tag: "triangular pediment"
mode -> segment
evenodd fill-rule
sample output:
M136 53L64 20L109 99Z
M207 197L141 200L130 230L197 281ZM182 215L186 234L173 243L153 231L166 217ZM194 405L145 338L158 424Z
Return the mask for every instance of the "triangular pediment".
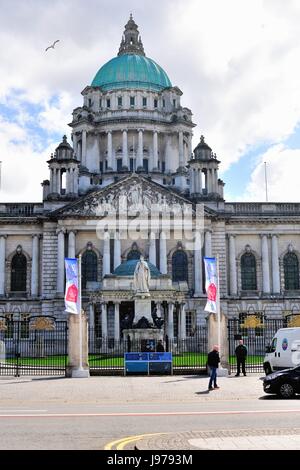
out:
M156 206L162 209L174 206L188 206L192 207L192 202L173 191L164 187L157 183L149 179L137 174L132 174L124 178L103 188L94 191L82 197L58 210L53 213L57 216L63 216L100 217L113 209L117 211L127 210L130 212L138 211L142 209L149 210Z

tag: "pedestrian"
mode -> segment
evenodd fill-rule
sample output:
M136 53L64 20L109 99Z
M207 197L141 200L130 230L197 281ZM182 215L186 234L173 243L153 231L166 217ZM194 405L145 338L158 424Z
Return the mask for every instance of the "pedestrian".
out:
M219 366L220 360L219 353L219 349L218 345L215 345L212 351L208 354L207 365L209 366L210 370L210 378L209 383L208 390L211 390L220 388L217 384L217 370Z
M159 340L156 347L156 351L159 352L164 352L165 350L164 346L162 342L162 340Z
M242 372L244 376L246 376L245 361L246 363L247 353L247 349L245 345L244 346L243 341L241 338L239 341L239 345L236 347L235 352L237 363L237 372L235 376L237 377L240 376L240 370L242 366Z

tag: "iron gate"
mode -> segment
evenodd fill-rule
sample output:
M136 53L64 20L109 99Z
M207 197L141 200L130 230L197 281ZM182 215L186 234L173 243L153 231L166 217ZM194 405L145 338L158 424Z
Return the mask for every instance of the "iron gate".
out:
M279 328L287 327L286 319L282 318L267 318L262 314L248 314L242 315L238 318L228 319L229 360L231 370L231 374L237 372L237 365L235 353L235 350L241 338L247 349L246 368L246 373L263 372L263 361L265 354L266 346L271 343L272 338Z
M126 340L116 340L113 338L107 338L103 339L101 336L101 330L96 328L89 328L89 365L91 375L124 375L124 352L136 352L145 351L145 344L141 341L136 341L134 345ZM168 351L173 352L173 360L172 365L174 374L200 374L206 372L207 350L207 325L203 326L198 326L194 335L181 340L176 338L169 340L166 337L164 343L166 353Z
M66 375L67 357L67 321L58 320L51 316L34 316L19 320L14 320L10 314L5 316L0 316L0 375L12 375L17 377L21 375Z

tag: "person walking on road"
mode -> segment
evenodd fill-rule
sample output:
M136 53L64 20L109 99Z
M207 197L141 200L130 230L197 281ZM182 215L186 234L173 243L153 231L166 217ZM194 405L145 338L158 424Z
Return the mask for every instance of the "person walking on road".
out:
M219 366L220 361L219 352L219 348L216 344L208 355L207 364L209 366L210 370L210 378L209 383L208 390L211 390L220 388L217 384L217 370Z
M246 363L247 353L247 349L245 345L243 343L243 339L239 340L239 345L236 347L235 352L237 363L237 370L236 377L240 376L240 370L242 366L242 372L244 376L246 376L245 361Z

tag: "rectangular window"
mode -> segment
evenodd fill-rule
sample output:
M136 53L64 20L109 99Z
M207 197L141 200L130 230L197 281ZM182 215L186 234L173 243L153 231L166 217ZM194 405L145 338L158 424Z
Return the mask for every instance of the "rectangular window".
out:
M136 97L132 96L130 98L130 105L131 107L135 106L135 98Z
M122 159L117 159L117 171L121 171L122 169Z
M118 106L121 107L122 105L122 97L118 97Z
M100 171L102 174L103 170L103 163L101 160L100 165Z
M154 99L154 108L157 108L158 106L158 100L156 99Z
M107 109L108 108L110 108L110 103L111 105L110 100L111 99L107 99L106 102Z
M163 99L163 106L165 109L165 99Z
M136 160L134 158L130 158L130 171L135 171L136 169Z
M92 105L92 101L89 97L88 102L88 106L91 107Z
M144 107L148 106L147 105L147 98L145 97L144 96L142 100L143 106Z
M162 162L162 171L164 174L165 170L165 162Z
M176 107L176 99L173 99L173 106Z
M100 97L99 102L99 109L102 109L102 100Z
M148 159L143 159L143 167L146 173L148 173Z

